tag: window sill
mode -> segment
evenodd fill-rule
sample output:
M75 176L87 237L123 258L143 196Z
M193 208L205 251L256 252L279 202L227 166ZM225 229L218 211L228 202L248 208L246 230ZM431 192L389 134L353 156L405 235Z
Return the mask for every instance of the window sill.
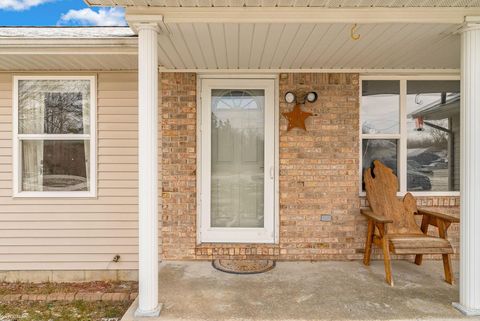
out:
M459 197L461 192L457 191L432 191L430 192L409 192L415 197ZM407 192L397 192L397 196L399 197L403 197ZM359 195L361 197L366 197L366 193L364 192L360 192Z
M13 194L13 198L95 198L97 197L96 193L92 192L62 192L52 191L48 191L46 192L21 192L15 193Z

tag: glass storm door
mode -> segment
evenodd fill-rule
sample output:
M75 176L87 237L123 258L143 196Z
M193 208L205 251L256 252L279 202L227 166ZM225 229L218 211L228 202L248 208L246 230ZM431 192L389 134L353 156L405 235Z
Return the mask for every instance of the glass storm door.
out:
M201 141L201 225L200 238L202 242L274 243L274 157L275 153L274 130L274 81L261 79L204 79L202 84Z

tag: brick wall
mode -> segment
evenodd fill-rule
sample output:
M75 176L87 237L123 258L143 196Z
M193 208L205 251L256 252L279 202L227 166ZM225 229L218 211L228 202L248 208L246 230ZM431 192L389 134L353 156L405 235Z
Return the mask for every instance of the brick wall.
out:
M360 206L366 202L358 196L359 185L359 74L281 74L279 79L280 113L291 110L292 106L285 103L283 98L285 91L306 90L316 90L320 98L313 104L307 104L305 109L315 114L306 120L307 132L295 129L287 133L287 121L280 115L280 243L276 245L233 244L196 244L196 75L192 73L163 73L161 77L163 151L163 180L162 257L167 260L184 259L209 259L221 257L253 258L257 257L290 260L358 259L362 257L367 223L359 213ZM458 198L420 198L419 203L423 206L441 207L448 212L458 211ZM453 226L450 233L454 244L458 244L458 226ZM320 220L322 214L328 214L333 217L329 223Z
M163 171L162 190L163 221L161 230L163 251L163 258L190 259L195 258L196 228L196 75L189 73L162 73L160 77L161 81L162 136L162 167Z
M291 259L334 259L355 257L355 240L359 203L358 193L359 143L359 78L358 74L281 74L280 79L280 112L288 111L293 107L283 101L285 91L316 91L320 98L313 104L307 104L304 109L315 114L306 121L307 131L296 129L286 132L287 123L283 116L280 120L280 245L282 258ZM321 214L332 214L332 222L320 221Z

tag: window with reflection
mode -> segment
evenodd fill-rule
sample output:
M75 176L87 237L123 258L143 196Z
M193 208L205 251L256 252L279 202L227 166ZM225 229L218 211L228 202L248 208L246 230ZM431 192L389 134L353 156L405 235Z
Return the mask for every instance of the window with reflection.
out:
M20 159L18 192L91 192L91 142L92 138L91 127L91 79L18 79L17 87L18 125L17 139L18 149L18 159Z
M249 90L213 89L211 95L211 217L211 227L227 227L256 228L264 226L264 168L265 94L264 90Z
M362 82L361 118L362 142L362 173L367 168L372 166L374 160L379 160L392 169L396 175L398 171L398 152L400 133L400 81L396 80L367 80ZM363 187L363 174L362 176L362 189Z
M460 80L403 80L362 80L361 120L362 130L362 177L364 170L372 165L373 160L378 159L393 170L402 183L398 191L405 192L450 192L459 191L460 165ZM401 85L404 90L400 91Z
M361 107L362 131L363 134L392 134L399 133L400 91L400 82L395 80L371 80L362 82L362 109Z
M407 191L459 191L460 165L460 81L438 81L407 81Z

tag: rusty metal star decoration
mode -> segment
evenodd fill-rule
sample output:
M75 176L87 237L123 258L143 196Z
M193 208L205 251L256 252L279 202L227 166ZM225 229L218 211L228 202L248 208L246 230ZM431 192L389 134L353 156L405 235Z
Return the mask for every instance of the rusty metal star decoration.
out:
M304 112L301 108L301 104L296 104L293 109L292 111L282 113L283 116L288 120L288 124L287 131L289 131L294 128L300 128L306 131L305 120L309 117L313 115L312 113L308 112Z

